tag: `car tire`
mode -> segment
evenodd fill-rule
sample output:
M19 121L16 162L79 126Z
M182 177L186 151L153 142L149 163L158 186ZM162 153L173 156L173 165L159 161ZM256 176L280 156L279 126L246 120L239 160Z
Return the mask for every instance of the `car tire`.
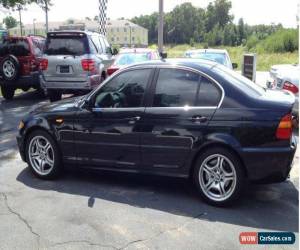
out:
M42 130L36 130L29 135L26 141L26 160L33 174L42 179L48 180L56 178L62 173L63 169L60 152L56 142L53 139L48 133Z
M58 101L62 99L62 93L58 91L54 90L49 90L48 93L48 97L49 95L50 102L54 102Z
M0 67L1 74L3 79L8 82L13 82L17 80L19 78L20 74L20 64L18 59L14 56L12 55L8 55L10 56L6 56L1 62Z
M7 100L12 100L14 96L15 92L15 88L6 86L1 86L1 88L2 96Z
M201 197L208 203L215 206L226 206L230 205L239 198L242 192L245 181L245 174L242 167L242 163L236 155L227 149L220 147L207 149L199 156L195 164L193 174L193 178Z

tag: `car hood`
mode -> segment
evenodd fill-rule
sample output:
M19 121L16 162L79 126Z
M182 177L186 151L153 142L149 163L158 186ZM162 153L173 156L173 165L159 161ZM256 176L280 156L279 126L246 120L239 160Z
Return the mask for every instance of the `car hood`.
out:
M54 113L67 112L71 112L77 110L78 101L82 98L78 97L73 97L75 98L70 98L60 101L48 104L36 107L30 112L31 115L43 113Z

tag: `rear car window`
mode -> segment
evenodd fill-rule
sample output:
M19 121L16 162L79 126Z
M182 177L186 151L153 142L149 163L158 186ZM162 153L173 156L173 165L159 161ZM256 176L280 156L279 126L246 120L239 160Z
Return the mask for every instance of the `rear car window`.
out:
M159 76L157 82L153 106L156 107L175 107L194 106L196 99L196 95L199 89L199 83L200 75L195 73L184 70L176 69L160 69Z
M0 56L2 57L11 54L17 57L25 56L29 56L30 54L30 47L28 42L27 39L11 39L13 40L8 40L4 42L4 43L0 45Z
M212 71L216 73L226 80L228 82L232 84L244 92L248 94L257 97L255 96L260 96L264 94L265 93L265 89L261 87L247 78L236 72L225 67L221 65L217 65L212 68Z
M51 37L48 37L47 40L44 53L48 55L69 55L78 56L83 55L89 53L88 44L88 40L86 36L55 36Z
M222 93L219 87L218 87L208 79L207 78L202 76L201 79L200 87L196 103L196 106L207 107L214 107L219 105L222 95Z

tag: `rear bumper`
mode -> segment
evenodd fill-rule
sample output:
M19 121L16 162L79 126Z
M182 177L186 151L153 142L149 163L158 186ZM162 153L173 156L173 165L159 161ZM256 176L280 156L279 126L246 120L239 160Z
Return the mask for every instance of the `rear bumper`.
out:
M63 79L60 81L46 81L46 80L41 74L40 79L40 83L42 88L46 91L49 89L52 90L65 90L63 91L72 90L86 90L88 91L93 89L99 85L101 77L97 75L91 76L88 77L86 81L76 81L76 79L73 80L75 81L64 81Z
M249 180L254 182L265 183L272 183L285 181L289 175L290 171L292 167L293 161L297 146L296 140L294 138L289 147L271 148L246 148L241 150L240 153L241 156L247 171L247 175Z
M29 75L24 76L20 76L17 80L12 82L3 80L1 78L0 83L0 85L5 86L11 86L17 88L25 88L29 87L39 88L40 86L40 73L38 72L33 72Z

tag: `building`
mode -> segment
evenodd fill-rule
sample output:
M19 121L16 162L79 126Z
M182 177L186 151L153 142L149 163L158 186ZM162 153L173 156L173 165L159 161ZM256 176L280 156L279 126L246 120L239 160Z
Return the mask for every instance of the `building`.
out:
M112 44L131 47L132 46L138 46L147 47L148 45L148 30L127 20L109 20L108 19L106 28L107 30L107 37L110 43Z
M121 46L125 46L132 47L130 46L148 47L148 30L127 20L108 20L106 29L108 41L113 45ZM84 30L99 31L99 24L97 21L87 20L73 20L71 25L66 22L49 22L49 31L67 29L69 25L71 27L79 27ZM45 24L36 22L37 23L28 24L24 25L23 30L23 34L27 35L32 34L38 35L45 36ZM20 36L20 26L8 30L11 36Z

